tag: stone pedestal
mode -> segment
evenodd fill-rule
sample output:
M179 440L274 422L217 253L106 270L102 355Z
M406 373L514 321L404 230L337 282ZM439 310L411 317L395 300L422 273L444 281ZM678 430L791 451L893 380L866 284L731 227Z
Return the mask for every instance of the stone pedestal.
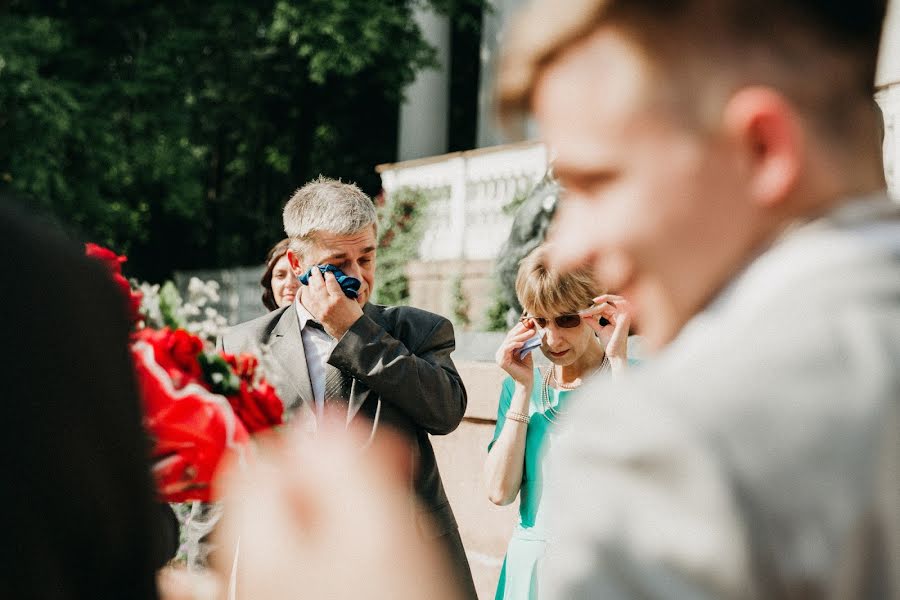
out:
M441 260L439 261L413 261L406 267L409 281L411 305L456 320L454 316L457 310L454 286L461 277L462 291L467 307L468 325L456 324L459 330L478 330L484 327L487 310L493 298L494 287L493 274L493 260Z

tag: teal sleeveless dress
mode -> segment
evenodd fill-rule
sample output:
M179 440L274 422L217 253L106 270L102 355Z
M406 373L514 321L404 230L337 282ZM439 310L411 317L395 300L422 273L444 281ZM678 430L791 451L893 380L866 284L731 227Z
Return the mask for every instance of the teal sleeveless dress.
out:
M543 461L552 441L557 425L553 420L560 418L542 408L541 393L542 382L540 371L535 368L533 389L529 404L530 421L527 427L523 476L519 497L519 520L508 546L494 600L533 600L537 598L540 561L544 555L547 541L546 537L545 514L542 510L541 501L543 490ZM498 408L497 422L493 438L488 449L493 446L507 422L506 413L510 406L515 384L509 376L503 383ZM564 413L573 392L548 388L550 406Z

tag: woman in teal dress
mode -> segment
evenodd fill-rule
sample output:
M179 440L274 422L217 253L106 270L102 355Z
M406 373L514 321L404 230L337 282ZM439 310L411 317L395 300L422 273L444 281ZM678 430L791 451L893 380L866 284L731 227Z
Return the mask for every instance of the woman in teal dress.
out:
M546 259L553 247L546 245L537 249L522 261L516 281L516 292L525 311L521 320L509 333L497 352L496 361L509 375L504 382L499 401L497 422L484 470L490 501L505 506L520 497L519 520L509 544L495 596L497 600L528 600L536 598L541 564L547 541L544 508L541 504L544 458L572 399L572 391L592 376L615 376L627 367L627 339L630 322L627 302L619 296L597 294L603 289L587 268L563 274L547 266ZM543 369L535 369L531 353L521 356L527 342L540 336L540 350L551 364Z

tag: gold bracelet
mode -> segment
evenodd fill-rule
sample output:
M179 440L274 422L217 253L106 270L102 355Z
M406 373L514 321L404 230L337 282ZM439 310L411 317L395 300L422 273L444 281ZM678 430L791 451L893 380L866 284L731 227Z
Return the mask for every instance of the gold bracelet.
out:
M508 411L506 414L506 419L517 421L523 423L528 424L530 420L529 416L524 414L512 411Z

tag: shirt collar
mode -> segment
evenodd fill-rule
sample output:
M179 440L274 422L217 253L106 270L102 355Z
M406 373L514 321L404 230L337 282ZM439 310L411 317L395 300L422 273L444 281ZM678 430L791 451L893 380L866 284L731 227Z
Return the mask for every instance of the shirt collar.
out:
M315 318L311 314L302 304L300 301L300 294L298 294L294 301L299 324L301 331L306 327L309 322L315 322Z

